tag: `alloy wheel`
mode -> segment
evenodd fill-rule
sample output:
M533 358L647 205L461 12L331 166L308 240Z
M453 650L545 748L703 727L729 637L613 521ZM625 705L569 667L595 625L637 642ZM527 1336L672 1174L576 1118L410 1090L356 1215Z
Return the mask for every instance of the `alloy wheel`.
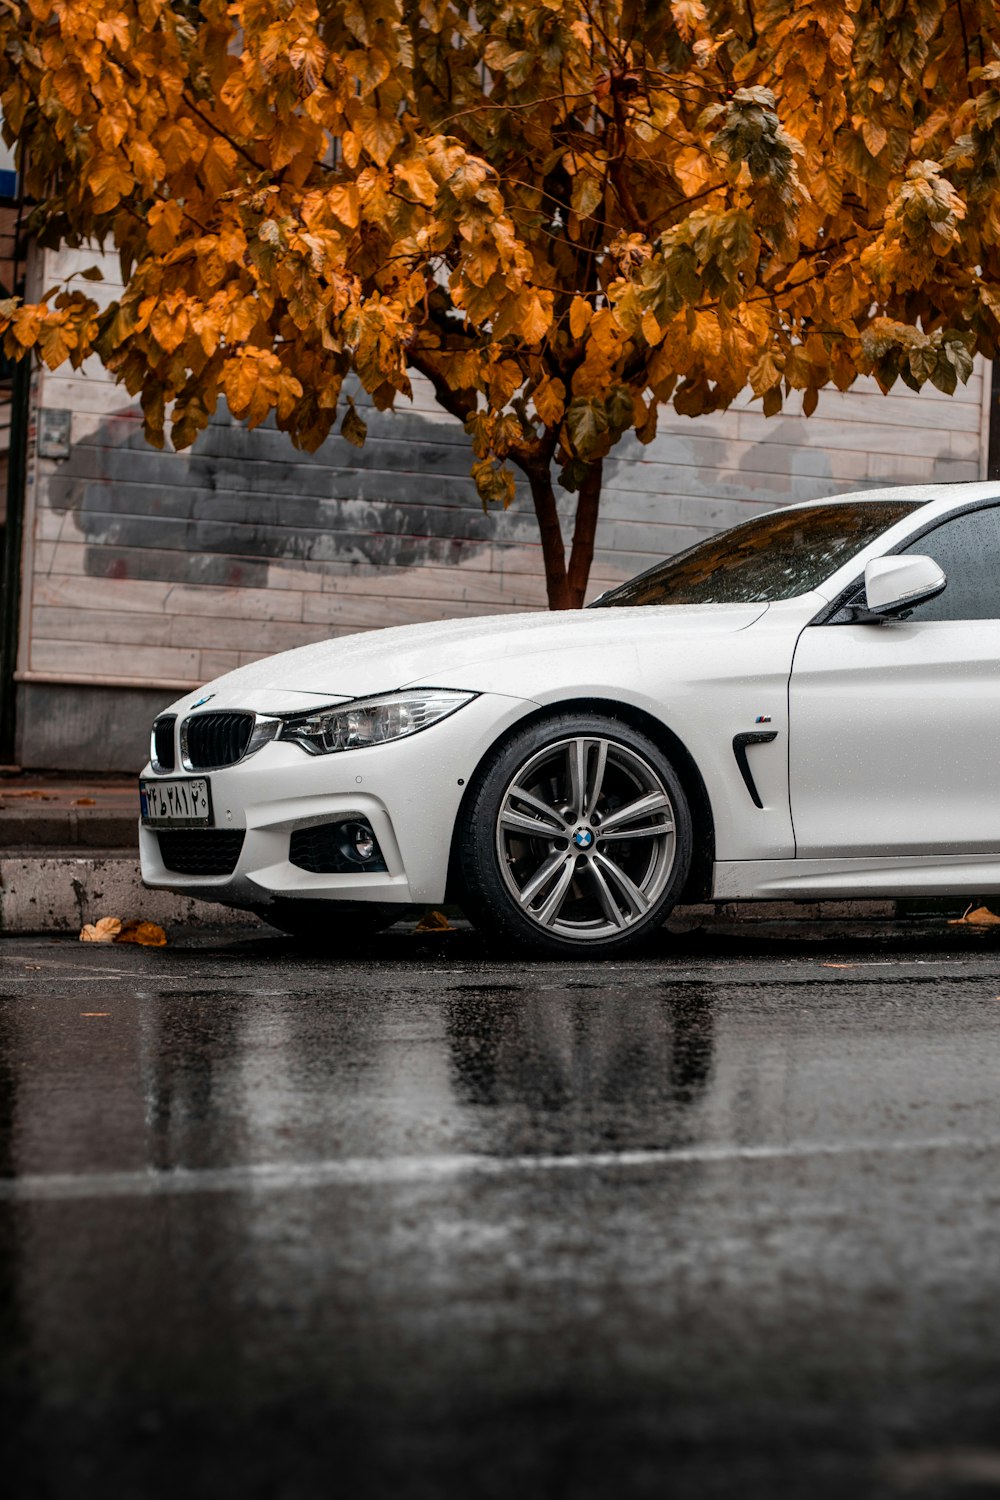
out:
M614 739L593 735L579 735L553 741L526 760L510 781L502 797L496 825L496 849L503 879L523 915L543 932L582 941L605 941L640 923L664 891L674 863L676 839L675 810L667 788L657 769L641 754Z

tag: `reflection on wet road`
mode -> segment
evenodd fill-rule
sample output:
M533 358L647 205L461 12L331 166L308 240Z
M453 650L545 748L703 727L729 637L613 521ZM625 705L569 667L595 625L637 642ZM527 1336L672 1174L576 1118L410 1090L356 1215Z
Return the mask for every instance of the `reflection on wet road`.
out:
M381 957L332 964L277 941L229 939L155 953L9 940L0 980L0 1380L9 1460L22 1463L21 1495L366 1496L729 1496L964 1495L1000 1483L1000 1260L999 967L988 952L691 956L589 969L489 964L466 942L419 959L389 940Z

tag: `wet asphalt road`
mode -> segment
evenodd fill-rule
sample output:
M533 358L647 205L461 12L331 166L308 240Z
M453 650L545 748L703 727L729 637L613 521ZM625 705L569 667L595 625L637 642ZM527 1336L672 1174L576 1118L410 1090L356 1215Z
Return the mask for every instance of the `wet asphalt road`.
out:
M157 952L26 938L0 944L0 1403L4 1472L19 1497L420 1497L650 1497L932 1500L1000 1493L1000 951L994 936L948 931L939 937L812 944L690 937L648 961L570 969L486 960L470 934L385 934L369 954L334 962L273 937L207 936Z

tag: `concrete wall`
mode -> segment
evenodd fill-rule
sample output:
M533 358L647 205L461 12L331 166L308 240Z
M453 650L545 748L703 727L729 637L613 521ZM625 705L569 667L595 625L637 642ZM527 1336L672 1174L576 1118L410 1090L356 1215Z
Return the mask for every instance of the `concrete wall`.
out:
M157 452L144 444L137 406L93 364L80 372L40 373L37 406L71 413L71 444L67 458L31 457L19 673L20 761L35 766L134 769L143 756L150 716L177 693L259 656L337 634L443 617L542 608L546 604L542 561L531 503L522 491L510 511L484 514L469 475L469 446L461 426L440 411L423 382L396 415L367 412L370 438L362 451L336 437L312 457L295 451L284 435L266 427L250 433L222 410L191 452ZM757 511L801 499L903 480L975 479L985 474L985 367L954 398L898 390L885 399L869 381L846 394L823 392L817 413L806 422L796 407L769 421L746 399L725 414L692 420L664 411L660 434L649 448L625 439L607 465L591 593ZM39 283L94 263L94 253L47 253L34 272ZM106 296L114 294L115 261L105 258Z

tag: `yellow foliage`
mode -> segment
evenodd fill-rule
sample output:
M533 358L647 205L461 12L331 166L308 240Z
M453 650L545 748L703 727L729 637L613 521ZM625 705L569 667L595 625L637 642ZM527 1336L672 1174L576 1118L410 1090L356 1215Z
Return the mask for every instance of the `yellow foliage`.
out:
M574 296L570 305L569 318L569 324L572 337L578 340L583 338L592 317L592 309L588 302L581 296Z
M39 306L15 307L9 315L10 326L18 345L28 348L35 344L40 335L47 309L44 303Z
M67 314L61 313L49 317L42 323L38 340L39 348L43 359L49 370L54 370L67 359L77 344L77 337L69 325Z
M693 415L728 404L748 380L770 414L794 388L810 412L824 383L846 389L859 373L949 390L967 376L973 352L1000 353L1000 202L994 188L1000 81L993 0L920 0L887 23L876 0L746 6L745 0L669 0L635 28L619 0L597 10L524 0L458 9L442 0L405 8L395 0L202 0L200 7L153 0L24 0L0 6L0 92L7 141L25 135L24 184L40 231L117 244L129 279L120 298L100 310L75 281L51 305L0 301L0 330L8 356L35 349L51 368L96 354L142 402L149 439L159 441L169 411L177 444L194 441L221 395L250 424L273 414L294 441L313 449L333 430L347 366L379 409L408 394L410 367L426 372L445 406L467 423L479 412L475 480L485 501L508 504L514 493L508 458L535 476L552 463L575 489L629 427L651 439L657 398ZM350 441L364 441L363 423L352 406L343 429Z
M100 215L114 208L122 197L126 196L135 182L135 178L122 159L114 157L101 155L93 163L86 175L86 183L93 196L93 212Z
M174 292L156 302L151 313L149 326L151 334L165 353L171 354L180 346L189 327L189 317L184 294L180 292Z
M436 200L438 187L426 163L417 159L398 164L394 169L394 177L417 202L423 205L433 205Z
M516 331L519 337L527 344L535 344L544 338L548 330L551 316L551 296L538 290L530 290L520 295L515 303Z
M561 422L565 407L566 391L564 383L556 378L542 377L533 393L534 407L540 419L545 427L555 427Z

